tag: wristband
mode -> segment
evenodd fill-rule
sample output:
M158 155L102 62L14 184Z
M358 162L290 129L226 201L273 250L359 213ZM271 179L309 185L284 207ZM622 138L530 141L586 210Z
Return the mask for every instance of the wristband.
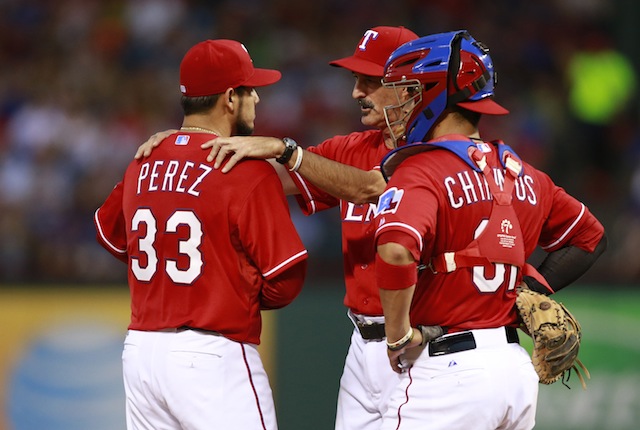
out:
M284 152L280 157L276 158L276 162L282 164L286 164L291 158L294 151L298 146L296 142L290 138L286 137L282 139L285 146Z
M298 146L297 145L296 151L297 149L297 157L294 166L289 169L289 171L296 172L297 172L302 162L303 155L303 151L302 147Z
M414 331L413 327L410 327L409 330L402 338L395 342L391 342L391 344L387 339L387 345L389 350L393 351L397 351L403 348L409 344L413 339L414 335Z

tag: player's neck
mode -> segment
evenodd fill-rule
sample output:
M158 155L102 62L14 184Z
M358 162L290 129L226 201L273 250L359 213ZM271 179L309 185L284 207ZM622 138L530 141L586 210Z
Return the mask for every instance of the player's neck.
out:
M222 137L230 137L230 130L228 125L221 124L221 121L213 121L209 115L189 115L184 118L181 128L182 131L193 132L210 133Z
M472 138L480 139L480 134L478 128L474 126L469 122L449 114L434 126L431 139L435 139L447 135L457 134L458 135L463 135Z
M394 149L397 145L396 139L392 137L388 127L385 126L385 127L381 129L384 143L387 148L390 149Z

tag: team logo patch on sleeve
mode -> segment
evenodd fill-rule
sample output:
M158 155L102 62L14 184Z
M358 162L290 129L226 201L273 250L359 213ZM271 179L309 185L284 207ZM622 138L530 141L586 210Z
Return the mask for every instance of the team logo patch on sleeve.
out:
M404 190L392 187L380 195L375 211L375 216L382 214L391 214L395 213L401 201L404 194Z
M189 141L190 137L189 135L178 135L176 138L175 143L176 145L183 146L187 145Z

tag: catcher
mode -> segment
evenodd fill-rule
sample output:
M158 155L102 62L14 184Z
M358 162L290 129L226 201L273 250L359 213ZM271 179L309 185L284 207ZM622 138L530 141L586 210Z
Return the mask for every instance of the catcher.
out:
M552 365L552 371L564 372L561 356L572 366L580 329L574 322L571 333L555 336L545 320L536 323L539 313L554 306L548 298L536 306L523 307L524 320L517 314L517 287L523 279L529 290L551 293L571 284L591 266L606 247L604 228L587 207L552 181L550 177L522 159L506 143L482 139L479 128L481 114L498 115L509 113L493 99L495 84L493 64L486 46L462 29L423 37L399 47L388 59L382 84L396 91L398 104L385 107L390 133L398 132L398 147L384 158L380 168L388 182L376 208L376 278L384 314L389 363L400 376L379 429L493 429L528 430L534 427L540 376L534 369L530 355L519 343L517 329L523 320L534 321L530 333L553 350L538 360ZM536 280L535 272L526 262L538 246L549 254L537 269L543 276ZM446 333L431 340L423 326L442 326ZM551 321L561 327L569 320L564 316ZM573 352L553 347L565 343ZM521 291L521 302L531 294ZM416 275L416 266L425 268Z

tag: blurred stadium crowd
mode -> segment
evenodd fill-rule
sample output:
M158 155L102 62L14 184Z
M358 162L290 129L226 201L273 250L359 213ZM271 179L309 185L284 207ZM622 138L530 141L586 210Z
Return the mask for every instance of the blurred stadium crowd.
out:
M378 25L404 25L420 35L465 28L489 46L499 77L496 98L513 112L505 118L485 119L481 128L484 138L502 138L533 164L548 171L554 180L586 203L604 223L610 238L610 249L583 280L631 285L640 281L640 112L637 94L640 65L639 28L640 4L634 0L394 0L321 0L312 2L280 0L0 0L0 285L31 283L111 283L126 280L124 267L96 244L92 215L121 176L137 147L156 131L179 127L182 115L179 105L178 70L182 56L192 44L207 38L228 38L243 41L259 67L274 67L284 72L282 81L261 91L255 135L291 136L304 145L316 144L330 136L361 129L358 107L350 97L353 80L348 72L328 66L328 61L350 54L365 29ZM291 212L310 251L311 277L342 277L338 218L335 213L304 218L293 204Z

